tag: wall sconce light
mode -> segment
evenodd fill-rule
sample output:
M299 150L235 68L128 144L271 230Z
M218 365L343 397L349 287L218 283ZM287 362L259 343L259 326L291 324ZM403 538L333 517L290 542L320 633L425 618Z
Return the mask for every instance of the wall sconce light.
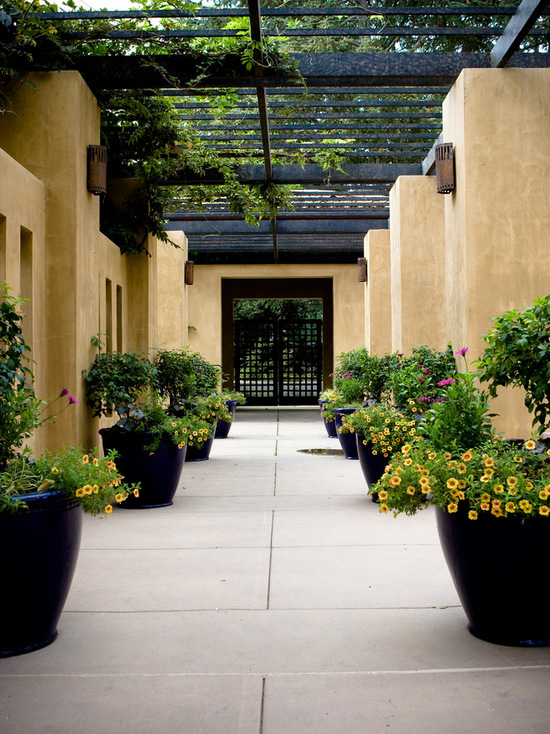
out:
M437 185L437 193L446 194L453 192L455 188L455 173L453 143L443 143L435 146L435 161Z
M194 262L188 259L185 263L184 277L184 281L186 285L193 285L194 275Z
M97 195L106 193L107 189L107 170L106 147L101 145L88 145L87 152L87 188L90 193Z
M367 282L368 279L367 274L367 261L365 257L361 257L357 259L358 273L358 282Z

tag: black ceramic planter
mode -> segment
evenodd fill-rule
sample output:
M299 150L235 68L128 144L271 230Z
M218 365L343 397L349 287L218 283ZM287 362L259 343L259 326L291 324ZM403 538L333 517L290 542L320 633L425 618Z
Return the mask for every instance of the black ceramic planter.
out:
M468 519L466 507L459 503L459 512L449 513L436 508L438 531L444 555L455 586L468 620L468 629L475 636L492 643L517 646L537 646L550 645L550 618L548 612L548 592L546 587L547 561L550 554L550 525L548 519L541 517L529 518L522 523L520 517L497 518L485 512L476 520Z
M216 438L227 438L232 424L232 422L218 420L214 436ZM227 408L234 420L235 417L238 400L227 400L226 403Z
M337 438L338 436L336 428L335 420L327 420L324 416L322 410L324 403L327 401L323 399L319 399L319 403L321 411L322 420L329 438Z
M338 430L342 425L345 415L349 415L357 410L356 408L339 408L334 410L335 416L335 424L338 438L346 459L358 460L358 458L356 441L354 433L339 433Z
M372 454L372 442L365 439L365 435L361 432L355 433L356 443L359 461L365 480L369 488L381 478L390 459L389 457L385 457L381 454ZM376 495L372 495L374 499Z
M214 442L214 438L210 438L199 446L188 446L185 460L188 462L204 461L209 459L212 447Z
M0 657L22 654L44 647L54 641L57 635L57 626L69 592L77 561L80 547L83 510L76 501L67 498L63 492L27 494L23 498L29 509L11 513L0 513L0 553L3 560L0 575L2 602L0 606Z
M130 432L114 427L100 430L105 453L114 449L117 453L115 464L126 482L130 484L140 482L139 496L130 495L119 507L129 509L145 509L168 506L173 503L173 498L177 490L182 469L186 454L186 446L180 449L167 437L162 439L158 449L152 454L145 447L151 443L152 438L150 434Z

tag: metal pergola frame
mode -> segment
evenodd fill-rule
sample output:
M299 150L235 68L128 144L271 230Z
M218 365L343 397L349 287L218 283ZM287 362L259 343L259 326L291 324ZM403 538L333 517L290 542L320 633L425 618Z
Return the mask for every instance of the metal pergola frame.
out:
M168 216L168 229L183 229L188 236L190 249L197 262L352 262L362 253L364 236L369 229L387 227L389 189L399 175L430 175L434 169L434 147L441 133L441 101L464 68L537 68L550 66L548 47L550 28L544 23L549 0L523 0L517 8L488 6L408 7L400 6L374 7L260 8L260 0L248 0L247 7L221 9L197 6L196 11L103 11L41 14L48 20L103 19L110 22L103 33L105 38L131 39L223 38L236 36L236 29L203 27L205 20L249 17L251 36L255 44L252 68L245 69L239 56L225 57L223 68L212 68L201 75L196 58L187 53L154 55L154 65L141 55L75 57L72 62L94 92L104 89L160 89L173 99L183 122L191 123L202 143L229 157L236 148L250 152L255 162L237 169L238 180L244 184L281 183L295 186L295 212L283 212L251 229L242 219L231 214L221 199L201 214L184 210ZM275 35L303 40L385 38L393 45L407 39L452 39L460 46L475 38L487 51L421 52L414 50L318 52L292 54L307 89L291 74L271 69L262 56L262 38ZM182 27L145 33L118 29L111 24L122 18L179 18ZM232 90L237 100L221 121L213 115L203 98ZM201 176L183 170L165 185L222 184L220 173L212 170ZM342 164L326 171L315 156L337 150ZM479 25L464 27L447 24L452 17L474 19ZM376 15L383 20L401 18L400 25L377 25ZM304 21L300 27L289 27L287 21L298 18ZM71 31L74 40L86 39L86 33ZM525 39L530 39L530 51L521 51Z

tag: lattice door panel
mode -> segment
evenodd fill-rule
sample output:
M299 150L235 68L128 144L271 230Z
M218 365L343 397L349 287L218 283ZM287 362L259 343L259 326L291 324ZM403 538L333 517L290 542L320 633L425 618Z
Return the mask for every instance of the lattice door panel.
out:
M236 390L244 393L249 404L277 404L276 383L277 348L276 341L276 323L263 323L244 321L235 321L235 343L234 347L235 361L235 368L234 381Z
M267 322L235 321L234 368L234 379L235 389L244 393L249 404L315 404L322 387L322 320L308 320L294 323L284 322Z
M279 371L279 381L278 392L279 404L308 403L315 403L321 390L322 362L322 320L308 320L303 322L291 323L282 322L278 324Z

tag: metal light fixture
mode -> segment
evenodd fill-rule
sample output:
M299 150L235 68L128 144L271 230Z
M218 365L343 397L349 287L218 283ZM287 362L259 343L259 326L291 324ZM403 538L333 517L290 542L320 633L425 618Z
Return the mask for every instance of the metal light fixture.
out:
M453 143L443 143L435 146L435 161L437 185L437 192L443 194L453 193L455 187L455 174Z
M358 273L358 282L367 282L368 279L367 274L367 262L366 258L362 257L357 259Z
M184 281L186 285L193 285L194 275L194 262L190 260L185 261L184 277Z
M97 195L106 193L107 189L107 170L106 147L101 145L88 145L87 152L87 188L90 193Z

